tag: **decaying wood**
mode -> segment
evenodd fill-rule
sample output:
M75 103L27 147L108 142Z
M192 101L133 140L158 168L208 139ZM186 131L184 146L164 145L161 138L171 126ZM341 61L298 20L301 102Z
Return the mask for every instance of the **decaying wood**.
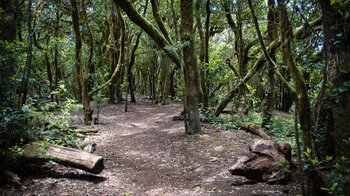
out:
M272 138L265 133L261 127L253 124L254 123L244 122L238 122L237 125L244 130L245 130L252 133L257 135L264 139L271 140Z
M99 128L97 127L93 128L91 128L85 129L86 128L79 129L75 129L71 130L74 131L76 133L80 133L84 134L91 133L97 133L99 130Z
M283 183L287 182L290 178L291 171L290 169L292 165L290 160L291 156L291 146L287 143L275 143L270 141L262 140L258 140L249 146L250 153L244 156L240 157L236 162L229 170L232 175L238 175L243 176L251 180L267 182L272 183Z
M23 157L24 161L37 162L43 162L52 161L56 162L65 166L69 166L87 171L92 173L97 174L101 173L104 168L103 159L101 156L96 155L76 149L49 144L45 144L45 147L39 142L32 142L24 147Z

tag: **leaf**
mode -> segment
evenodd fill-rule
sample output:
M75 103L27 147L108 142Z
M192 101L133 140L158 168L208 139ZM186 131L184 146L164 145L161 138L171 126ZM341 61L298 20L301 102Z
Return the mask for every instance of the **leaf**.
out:
M327 154L326 159L327 163L328 162L332 160L334 158L332 156L328 156Z
M343 93L343 92L347 91L347 88L343 86L342 86L338 88L339 93Z

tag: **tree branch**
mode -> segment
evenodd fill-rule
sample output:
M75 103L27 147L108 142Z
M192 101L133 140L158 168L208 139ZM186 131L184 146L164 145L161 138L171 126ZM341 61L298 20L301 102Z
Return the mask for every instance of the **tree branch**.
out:
M172 47L168 40L144 17L139 14L132 6L127 0L113 0L116 4L120 6L128 16L130 19L132 21L147 33L156 43L169 57L180 69L181 67L181 61L178 54L176 52Z

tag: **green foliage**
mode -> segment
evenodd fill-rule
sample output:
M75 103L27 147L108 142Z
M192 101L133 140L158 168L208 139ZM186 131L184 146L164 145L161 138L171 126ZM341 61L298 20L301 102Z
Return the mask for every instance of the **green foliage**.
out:
M257 112L250 112L246 115L232 114L234 115L222 115L218 117L214 116L214 111L211 109L204 109L201 107L200 113L200 117L202 121L208 122L214 125L220 129L239 129L238 122L248 122L252 123L256 125L261 125L263 118L262 114ZM274 140L277 142L285 142L291 144L292 148L296 150L296 142L294 136L294 119L290 118L290 119L280 116L273 116L271 119L271 123L266 127L264 131L269 135L273 136Z
M14 146L22 140L27 139L31 136L34 135L33 130L29 129L26 125L26 123L31 116L31 113L25 108L21 110L15 110L9 107L4 107L0 109L0 136L1 134L0 143L0 148L1 150L5 150Z
M308 150L304 154L305 163L304 164L304 170L309 171L315 171L320 172L320 170L324 168L328 168L326 172L327 172L325 184L325 186L320 189L327 191L329 195L335 195L344 196L348 193L350 184L350 160L344 156L336 158L332 156L327 156L321 160L312 154L310 149L306 149Z
M33 140L41 140L45 143L51 143L61 145L70 146L74 145L74 140L76 136L76 133L72 132L68 127L70 123L69 118L72 112L77 110L82 107L75 104L75 100L67 99L59 105L54 102L50 102L42 105L36 97L29 97L26 105L25 105L19 110L8 107L1 106L0 111L0 156L5 157L6 163L12 163L16 161L20 155L22 157L22 146L26 143ZM58 115L54 115L51 111L57 110ZM64 96L64 92L60 95Z

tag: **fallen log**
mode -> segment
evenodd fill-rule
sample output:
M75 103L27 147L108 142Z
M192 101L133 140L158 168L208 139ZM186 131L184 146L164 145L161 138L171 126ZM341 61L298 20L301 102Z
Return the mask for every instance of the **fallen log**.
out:
M259 136L264 139L269 140L273 139L265 133L261 127L253 124L253 123L248 122L244 122L238 121L240 122L237 122L238 127L249 132Z
M39 142L32 142L24 147L23 152L23 157L24 161L35 162L44 162L53 161L65 166L68 166L84 170L90 172L94 174L98 174L102 172L104 168L103 159L101 156L95 155L91 153L85 152L81 150L66 147L50 144L45 144L44 146Z
M76 133L80 133L84 134L91 133L96 133L100 130L99 129L98 127L93 127L95 128L88 128L76 129L72 129L72 131L74 131Z

